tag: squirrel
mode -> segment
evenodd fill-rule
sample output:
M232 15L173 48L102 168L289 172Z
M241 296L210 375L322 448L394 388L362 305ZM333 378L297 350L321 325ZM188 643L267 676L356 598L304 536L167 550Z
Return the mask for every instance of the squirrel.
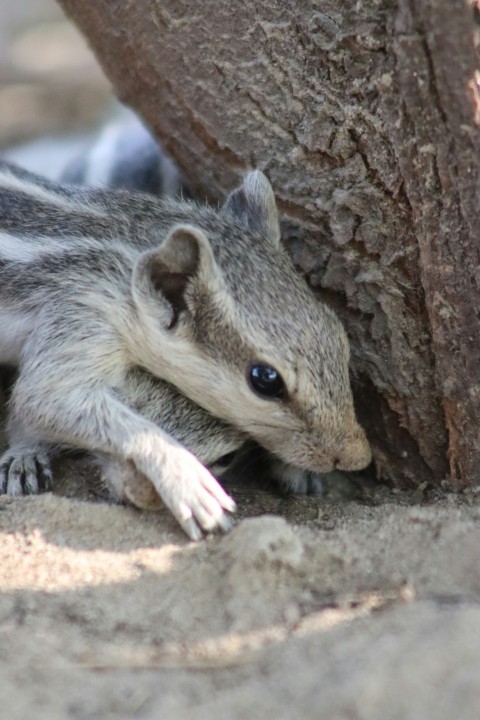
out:
M39 141L23 147L18 159L18 150L12 153L13 160L19 159L20 166L28 162L28 169L33 170L39 166L43 171L48 165L48 177L64 182L99 187L114 187L140 191L177 198L192 198L190 191L183 179L178 168L158 141L135 113L124 105L114 102L110 110L108 122L97 131L88 135L81 149L78 148L78 137L74 136L69 144L64 141L61 146L56 148L56 156L64 162L62 170L43 159L39 157ZM281 491L291 494L321 494L323 490L323 475L289 465L265 451L252 441L248 441L242 448L242 452L227 455L236 470L255 463L257 473L260 467L270 480L274 480ZM217 460L215 467L216 475L225 470L230 463L223 463L220 467ZM195 427L193 415L194 411L191 407L188 416L188 427ZM52 143L48 143L45 149L51 158ZM153 405L148 405L149 412L156 410ZM148 413L149 418L155 420L155 416ZM188 446L185 436L182 441ZM203 421L198 417L200 426Z
M205 466L239 446L249 436L290 466L310 471L349 470L364 468L372 458L366 437L356 421L348 374L348 341L340 321L328 307L318 302L295 270L280 243L279 223L273 192L267 178L259 171L250 172L218 211L205 206L119 190L89 189L51 182L2 162L0 166L0 362L19 365L19 376L13 390L9 426L11 448L0 460L0 489L13 493L34 492L49 481L48 445L81 447L109 459L110 467L124 468L119 492L141 506L151 506L152 496L163 499L192 540L200 538L203 530L228 529L234 504ZM169 426L166 396L158 397L156 423L145 414L145 387L160 378L157 390L181 395L191 411L217 426L220 445L211 457L202 457L202 450L190 442L191 452L175 438L176 428Z
M178 198L192 197L175 164L137 115L124 105L114 101L110 109L108 120L99 130L81 135L76 134L59 138L43 138L12 148L3 154L3 158L53 180L92 187L113 187ZM221 458L211 465L211 449L217 451L220 432L227 432L229 443L233 428L221 423L182 396L173 413L175 398L162 390L163 382L149 375L148 392L141 392L137 386L137 397L150 399L137 404L137 410L172 434L197 456L218 478L229 466L238 471L254 464L256 471L274 481L282 492L300 494L319 494L323 492L323 479L321 475L289 465L274 457L252 441L246 442L238 453L226 452L228 462ZM106 462L104 457L102 464L111 495L118 500L129 500L122 488L131 469L123 463ZM154 507L158 506L158 496L149 493ZM197 428L202 428L201 444L197 443ZM135 486L133 474L128 483L130 488ZM169 413L162 412L165 406L169 408Z

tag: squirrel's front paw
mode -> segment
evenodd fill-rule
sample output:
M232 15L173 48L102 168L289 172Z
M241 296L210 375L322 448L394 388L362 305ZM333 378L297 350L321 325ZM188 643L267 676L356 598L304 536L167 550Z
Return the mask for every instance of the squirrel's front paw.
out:
M163 502L171 511L189 537L193 540L202 539L203 531L208 532L220 529L226 531L231 530L232 522L228 514L235 511L236 507L233 499L228 496L214 477L189 451L180 447L170 450L167 461L153 473L149 467L151 480L131 462L120 465L118 461L113 461L105 469L105 474L109 484L116 495L143 509L158 509Z
M206 468L191 455L186 463L182 458L182 463L177 467L168 482L168 487L165 487L163 481L158 489L163 499L189 537L193 540L199 540L202 536L202 531L208 532L221 529L226 532L232 528L232 521L228 514L236 510L236 505L232 498L228 496L221 486Z
M38 449L18 448L11 448L0 457L0 494L7 494L13 496L36 494L50 489L52 478L49 460L46 454Z
M291 494L320 495L324 494L324 487L323 478L321 474L295 467L287 464L276 458L272 458L269 473L278 483L284 492Z

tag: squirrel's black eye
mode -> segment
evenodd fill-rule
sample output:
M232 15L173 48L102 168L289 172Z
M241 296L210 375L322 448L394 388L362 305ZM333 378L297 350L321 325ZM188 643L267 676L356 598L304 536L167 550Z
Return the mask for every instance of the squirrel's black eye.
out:
M261 364L255 364L250 366L247 375L250 386L258 395L268 399L283 399L286 395L285 385L281 376L273 367Z

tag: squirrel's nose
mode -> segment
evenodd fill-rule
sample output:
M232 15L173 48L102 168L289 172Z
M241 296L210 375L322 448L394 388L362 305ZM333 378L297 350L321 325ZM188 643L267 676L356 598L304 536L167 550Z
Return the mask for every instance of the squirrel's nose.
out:
M348 435L340 451L335 459L335 465L336 469L347 471L351 471L360 470L368 466L371 461L372 457L371 449L363 429L357 424Z

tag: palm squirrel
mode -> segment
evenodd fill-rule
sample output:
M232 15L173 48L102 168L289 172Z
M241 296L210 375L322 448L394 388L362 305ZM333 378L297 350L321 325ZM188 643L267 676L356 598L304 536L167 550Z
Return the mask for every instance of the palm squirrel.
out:
M192 197L178 169L161 145L134 112L115 101L110 107L107 121L94 132L40 138L3 152L3 158L53 180L96 187L114 187L173 197ZM285 463L250 440L243 445L240 452L231 452L216 461L213 468L207 461L211 438L215 438L214 446L217 451L220 431L225 432L225 424L219 426L217 421L191 402L187 412L188 400L182 395L180 405L172 412L175 398L164 398L164 404L160 403L161 389L164 383L149 375L149 393L138 393L138 398L148 397L150 401L137 404L137 410L159 424L192 451L219 476L229 467L241 472L247 467L255 466L255 472L274 481L280 490L287 493L316 494L323 492L323 476ZM135 485L132 468L121 463L112 468L112 462L103 462L113 495L118 499L126 499L122 487L128 470L131 476L130 486ZM203 430L201 449L198 445L197 427ZM156 402L150 402L154 384L161 386L154 395ZM170 417L176 421L172 427L168 423ZM155 507L159 499L151 495ZM213 424L207 433L207 422ZM168 413L163 412L165 404L169 409Z
M35 492L50 479L47 450L51 445L81 447L99 454L116 491L141 506L151 506L157 497L165 502L190 537L199 539L202 529L228 528L234 504L205 466L239 446L250 436L290 466L315 471L362 469L370 460L370 450L363 431L356 422L348 376L348 344L344 330L333 312L316 300L292 266L280 243L279 222L272 189L262 172L249 173L219 211L192 203L117 190L89 189L53 183L4 163L0 165L0 362L19 365L19 377L13 392L10 416L11 449L1 458L0 489L13 493Z

